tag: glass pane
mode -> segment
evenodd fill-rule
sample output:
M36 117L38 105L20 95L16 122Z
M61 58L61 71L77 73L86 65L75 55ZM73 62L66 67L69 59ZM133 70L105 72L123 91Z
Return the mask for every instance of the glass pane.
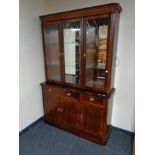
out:
M64 38L64 55L65 73L65 81L66 83L79 84L80 80L79 75L80 77L80 23L79 21L77 22L69 22L64 24L64 30L63 28Z
M60 81L60 56L59 52L60 54L59 43L59 25L57 24L51 24L53 25L48 25L44 27L44 31L45 45L46 58L47 72L48 79L51 80Z
M85 85L89 87L92 87L102 89L104 88L105 78L105 72L106 60L107 44L108 26L108 19L95 19L86 21L86 64L85 81Z

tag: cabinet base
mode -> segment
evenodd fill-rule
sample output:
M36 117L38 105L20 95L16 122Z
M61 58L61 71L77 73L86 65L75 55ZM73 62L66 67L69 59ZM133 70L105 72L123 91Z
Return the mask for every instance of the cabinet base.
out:
M44 122L51 125L55 127L71 133L78 136L91 141L101 145L106 145L109 135L110 135L111 127L109 127L108 133L106 137L102 137L101 139L101 137L97 137L89 134L83 131L73 128L72 127L60 124L57 122L50 121L44 118Z

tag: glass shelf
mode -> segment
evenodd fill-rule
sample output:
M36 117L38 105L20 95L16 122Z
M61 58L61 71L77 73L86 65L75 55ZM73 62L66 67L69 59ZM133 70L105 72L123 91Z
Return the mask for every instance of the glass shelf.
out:
M80 36L81 30L80 25L80 21L73 21L75 22L69 21L71 22L65 22L63 26L64 39L64 56L65 74L65 82L68 83L75 84L79 84L80 82L80 77L78 76L80 73L80 51L82 49L78 47L81 46L80 41ZM77 30L79 31L76 31Z
M59 34L59 23L56 23L52 24L44 26L44 33L45 47L45 51L46 55L45 53L46 58L47 74L47 78L51 80L60 81L61 78L59 77L61 76L60 69L60 51Z

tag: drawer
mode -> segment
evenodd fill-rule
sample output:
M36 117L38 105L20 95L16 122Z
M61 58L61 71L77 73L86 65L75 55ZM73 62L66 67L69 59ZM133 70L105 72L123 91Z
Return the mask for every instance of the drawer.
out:
M55 86L47 86L43 87L43 88L46 94L47 93L54 94L58 94L59 96L59 87Z
M80 101L85 102L98 104L105 105L105 98L103 96L99 96L95 94L91 94L81 93L80 96Z
M70 99L74 99L79 100L79 96L80 96L79 92L75 91L76 90L66 89L65 88L63 89L64 88L60 89L60 93L62 97L66 97Z

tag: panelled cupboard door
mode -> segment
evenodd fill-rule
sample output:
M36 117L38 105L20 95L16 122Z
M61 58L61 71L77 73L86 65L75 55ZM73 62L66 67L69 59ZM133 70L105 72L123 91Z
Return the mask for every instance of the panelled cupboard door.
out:
M84 52L85 60L85 65L84 69L85 75L84 73L85 79L85 86L88 87L98 90L104 90L106 85L106 79L107 75L106 75L108 71L106 70L107 66L107 62L108 62L107 58L108 50L108 38L110 18L109 15L101 15L97 16L93 16L84 18L84 25L85 31L84 38L85 42L84 47L85 54Z
M63 113L64 123L67 125L71 126L75 128L78 128L79 124L79 116L80 112L78 111L80 111L79 102L75 100L66 99L62 99L61 101L63 105Z
M62 119L62 107L59 97L59 95L52 92L51 93L51 89L47 87L45 87L44 89L43 87L44 106L43 104L44 108L44 115L45 119L46 119L54 121L59 121L57 120L61 121Z
M60 28L60 22L53 22L51 23L45 23L42 25L43 33L44 49L45 59L45 63L46 75L47 81L58 81L58 82L62 80L61 77L61 63L60 65L61 59L61 42L60 38L61 38L60 34L61 29Z
M82 32L81 25L82 23L80 18L76 19L64 20L63 23L63 43L64 67L64 82L76 85L80 85L81 79L80 80L81 70L81 42Z
M105 129L104 126L104 119L105 121L104 116L105 118L104 113L104 108L101 106L96 105L94 104L83 102L82 105L82 111L83 109L82 117L83 121L82 122L83 130L88 133L93 134L91 135L102 137L104 134Z

